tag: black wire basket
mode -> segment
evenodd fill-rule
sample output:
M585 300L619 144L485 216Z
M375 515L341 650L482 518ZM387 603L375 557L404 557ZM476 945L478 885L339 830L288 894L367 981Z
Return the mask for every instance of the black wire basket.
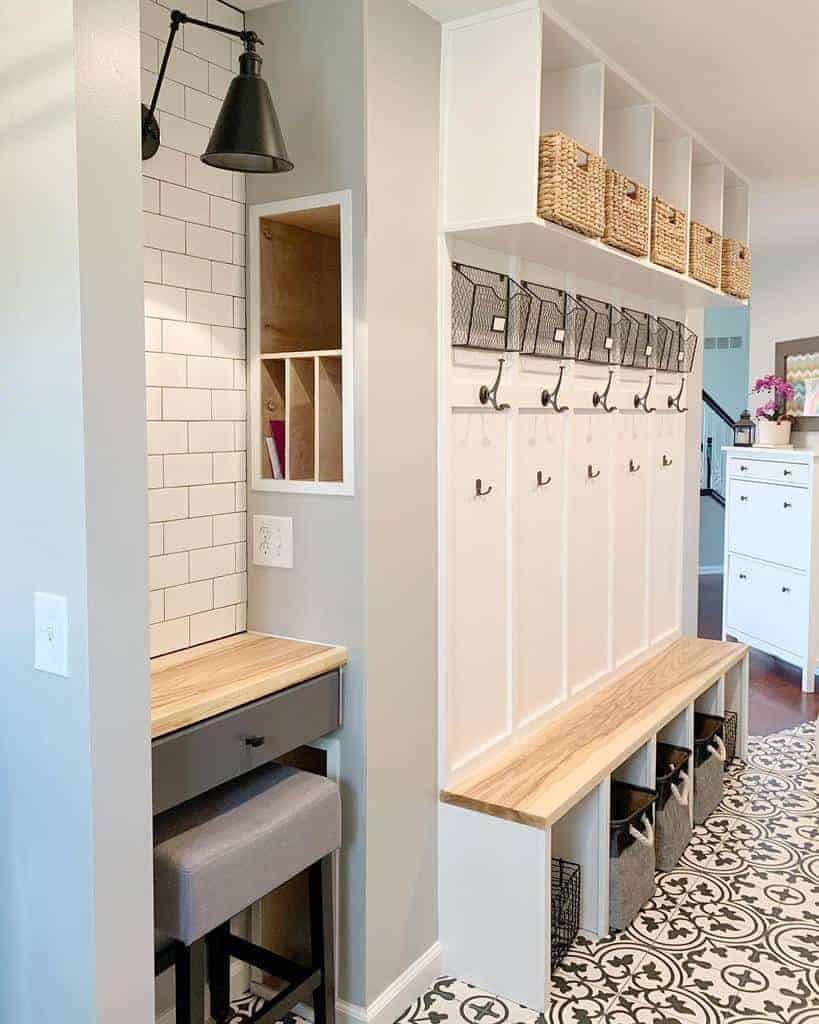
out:
M621 366L643 369L658 369L658 352L657 319L649 313L625 307L622 309L623 341L621 356Z
M622 342L622 321L620 312L613 304L579 294L576 298L575 325L576 342L575 347L575 358L581 361L602 364L615 364L619 361Z
M494 351L517 351L522 323L527 318L530 299L507 275L460 263L452 263L452 313L451 326L453 346Z
M660 315L657 319L658 369L673 372L690 373L693 368L698 340L698 336L683 323Z
M575 350L577 307L573 297L563 290L525 280L521 285L521 289L529 298L528 314L520 334L520 350L522 354L557 359L573 358Z
M724 727L723 737L726 750L726 766L732 763L736 756L737 738L737 724L738 718L736 712L725 712Z
M579 865L559 858L552 858L551 863L551 967L553 971L566 955L576 940L579 931L580 917L581 869Z

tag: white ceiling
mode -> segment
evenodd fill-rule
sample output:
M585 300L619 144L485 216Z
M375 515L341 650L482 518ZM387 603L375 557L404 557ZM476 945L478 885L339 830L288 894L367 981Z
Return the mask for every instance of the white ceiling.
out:
M815 0L780 0L779 4L738 0L551 0L553 7L687 123L743 173L758 182L794 186L819 181L819 12ZM500 0L412 0L438 21L450 20L515 2ZM246 9L266 5L271 0L243 0Z

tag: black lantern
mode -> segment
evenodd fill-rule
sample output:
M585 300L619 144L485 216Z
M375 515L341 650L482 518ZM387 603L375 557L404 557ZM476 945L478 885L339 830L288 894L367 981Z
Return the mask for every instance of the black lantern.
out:
M739 419L733 426L734 436L734 445L740 447L749 447L753 445L755 437L755 424L748 411L744 410Z
M268 87L260 72L262 61L255 48L263 42L253 31L238 31L193 18L178 10L172 10L170 32L150 106L142 105L142 159L147 160L154 156L160 145L160 134L155 112L157 102L175 36L181 25L187 23L222 32L240 39L244 43L245 51L239 58L239 73L230 84L202 161L209 165L229 170L256 173L274 173L292 170L294 165L289 158Z

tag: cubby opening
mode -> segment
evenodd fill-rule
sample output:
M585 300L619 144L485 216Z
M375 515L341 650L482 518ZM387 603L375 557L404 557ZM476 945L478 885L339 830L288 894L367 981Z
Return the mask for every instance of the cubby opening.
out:
M260 398L261 410L259 443L262 455L260 462L263 479L286 479L286 449L284 444L286 415L286 361L278 361L262 360L260 367Z
M746 246L749 241L749 197L747 185L729 168L725 168L723 200L723 236L740 242Z
M654 110L644 96L629 83L607 68L605 78L603 155L609 167L650 190L651 184L651 160Z
M724 690L724 679L719 679L706 691L697 698L695 702L695 711L699 713L716 716L723 716L725 707Z
M695 141L693 147L691 185L691 219L697 221L718 234L722 234L724 178L724 167L712 154Z
M612 778L618 781L638 786L653 788L655 780L656 741L652 738L640 747L625 761L612 772Z
M580 930L594 936L605 935L608 930L608 860L610 787L607 779L590 792L551 827L551 856L581 865Z
M692 140L678 125L662 112L655 109L654 114L653 177L653 195L689 216L690 212L692 153Z
M298 480L311 480L315 477L316 407L316 361L312 359L299 358L288 360L288 410L287 433L289 479Z
M343 403L342 386L342 369L341 358L337 356L327 356L318 358L317 371L318 445L319 479L326 481L341 481L343 477L343 449L341 428Z
M568 135L595 154L602 154L604 78L605 69L593 53L549 19L544 17L543 36L541 94L541 134L559 130Z
M694 774L694 705L689 705L661 729L657 737L657 742L667 744L688 750L690 753L685 770L689 780L693 780ZM689 799L689 818L693 824L693 802ZM656 756L655 758L655 789L656 787Z

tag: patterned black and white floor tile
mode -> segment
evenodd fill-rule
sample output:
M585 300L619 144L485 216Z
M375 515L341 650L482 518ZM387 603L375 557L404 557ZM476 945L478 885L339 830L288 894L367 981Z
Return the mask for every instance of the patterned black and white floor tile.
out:
M814 757L814 724L807 724L791 731L751 740L748 762L732 766L727 773L723 803L705 825L696 828L693 840L675 871L657 875L657 894L625 932L596 942L581 937L553 976L550 1024L819 1024L819 766ZM539 1013L452 978L443 977L398 1019L406 1024L546 1024Z

